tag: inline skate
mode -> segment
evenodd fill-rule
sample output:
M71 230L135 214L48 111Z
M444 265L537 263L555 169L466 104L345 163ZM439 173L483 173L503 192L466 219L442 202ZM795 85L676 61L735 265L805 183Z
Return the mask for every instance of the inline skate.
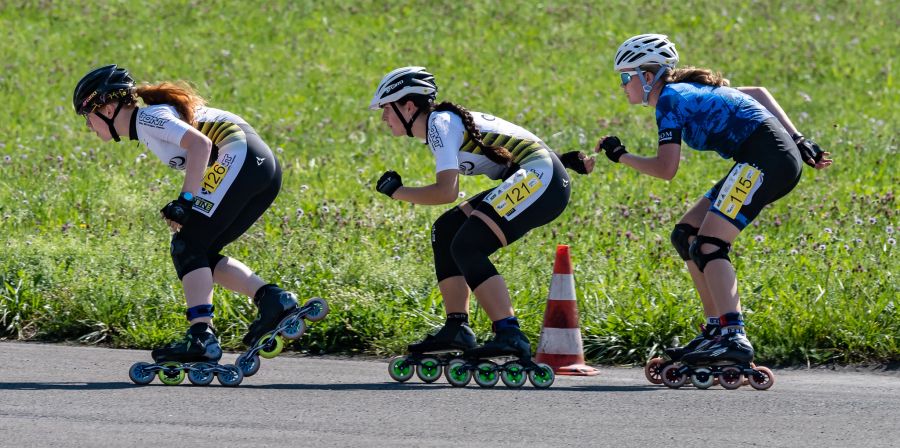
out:
M551 386L556 378L550 365L534 363L531 358L530 342L518 327L507 327L497 330L495 337L482 346L465 351L462 358L457 358L450 361L445 370L445 375L449 383L456 387L465 387L474 377L475 383L484 388L492 387L502 380L507 387L518 388L524 385L526 381L530 381L534 387L543 389ZM510 359L501 363L496 362L491 359Z
M156 375L164 385L177 385L182 383L185 377L194 385L203 386L209 385L216 376L221 385L231 387L239 385L242 381L244 376L239 368L231 364L223 365L217 363L222 358L222 350L216 337L209 325L205 323L197 323L189 328L183 339L173 342L164 348L156 349L150 353L155 363L137 362L129 370L129 377L135 384L144 385L149 384Z
M242 372L245 377L253 376L259 369L261 363L260 357L270 359L279 355L284 348L285 340L298 340L306 330L306 323L304 319L314 322L324 319L329 311L328 304L324 299L316 297L306 301L303 306L299 306L295 295L273 285L266 285L264 293L258 302L259 314L256 320L251 323L247 334L242 341L250 347L236 359L236 364Z
M663 357L656 357L651 359L646 365L644 369L645 376L650 383L655 384L663 384L662 375L662 370L671 365L678 363L685 354L697 350L702 350L714 343L716 337L720 331L720 327L717 325L707 324L700 327L701 331L696 337L683 347L671 347L664 350L667 359Z
M410 379L414 372L424 383L432 383L440 377L450 360L456 358L466 350L473 349L476 345L475 334L467 324L447 322L435 335L427 335L423 341L408 345L409 355L403 355L392 358L389 362L388 370L392 379L399 382L404 382Z
M738 389L743 383L745 378L751 387L758 390L767 390L774 384L775 377L772 371L765 367L755 366L752 362L754 351L752 346L744 333L739 331L719 336L715 343L704 349L685 354L681 359L681 365L673 364L662 369L661 376L663 383L670 388L678 388L685 384L689 378L693 385L699 389L706 389L710 387L716 382L726 389Z

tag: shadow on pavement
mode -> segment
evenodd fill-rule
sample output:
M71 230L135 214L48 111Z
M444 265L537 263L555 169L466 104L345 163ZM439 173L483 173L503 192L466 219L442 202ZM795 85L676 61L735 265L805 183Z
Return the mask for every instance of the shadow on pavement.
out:
M327 384L252 384L242 383L238 388L289 390L350 390L399 391L406 390L410 391L433 388L456 388L446 383L435 383L431 384L421 383L405 383L386 382L382 383L349 383ZM545 391L572 392L644 392L661 390L660 386L626 386L593 385L589 386L552 386ZM498 383L492 390L508 390L512 392L519 390L538 390L528 385L514 390ZM461 389L483 389L473 383Z
M75 382L0 382L0 390L101 390L124 389L139 387L143 387L130 382L105 382L97 383Z

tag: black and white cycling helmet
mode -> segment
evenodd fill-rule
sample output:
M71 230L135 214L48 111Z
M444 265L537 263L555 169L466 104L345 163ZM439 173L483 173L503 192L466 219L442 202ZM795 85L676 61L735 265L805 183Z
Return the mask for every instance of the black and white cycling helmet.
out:
M128 98L134 93L135 83L128 70L112 64L95 69L86 74L75 87L73 95L73 104L76 114L85 115L92 112L97 108L111 102Z
M657 65L673 70L679 61L679 57L674 45L665 34L642 34L630 38L620 45L614 59L614 70L632 69L647 65Z
M110 134L114 141L119 142L120 138L114 124L115 120L123 106L134 104L135 100L135 83L128 70L113 64L94 69L81 78L73 91L73 106L77 114L86 115L93 113L107 124ZM110 118L95 112L97 108L113 102L118 102L114 115Z
M395 69L383 77L369 106L374 111L388 104L399 100L410 94L426 96L431 102L436 98L437 88L432 74L426 71L425 67L411 66Z

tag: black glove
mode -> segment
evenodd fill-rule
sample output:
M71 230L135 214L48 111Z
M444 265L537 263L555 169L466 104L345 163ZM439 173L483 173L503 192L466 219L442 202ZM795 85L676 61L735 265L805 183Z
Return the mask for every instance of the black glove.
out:
M588 174L589 172L585 165L585 161L588 157L581 151L571 151L561 155L558 155L560 160L565 167L574 171L579 174Z
M401 176L396 171L387 171L381 176L376 185L376 190L390 197L402 186Z
M606 136L599 145L599 148L604 150L606 156L613 162L618 163L621 156L628 153L625 147L621 142L617 136Z
M801 133L797 132L791 136L799 150L803 162L810 166L815 167L818 162L820 162L825 152L820 148L818 144L804 137ZM809 163L811 159L813 163Z
M188 192L184 192L175 200L170 202L160 210L165 218L175 222L181 225L185 225L190 216L192 207L194 203L194 199L192 194Z

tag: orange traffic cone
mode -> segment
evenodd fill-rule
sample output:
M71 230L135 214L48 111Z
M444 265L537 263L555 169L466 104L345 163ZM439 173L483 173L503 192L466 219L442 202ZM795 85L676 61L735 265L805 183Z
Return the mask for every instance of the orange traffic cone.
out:
M572 267L568 245L558 245L544 321L535 361L545 363L552 367L557 375L570 375L591 376L599 374L598 370L585 364L582 341L579 325Z

